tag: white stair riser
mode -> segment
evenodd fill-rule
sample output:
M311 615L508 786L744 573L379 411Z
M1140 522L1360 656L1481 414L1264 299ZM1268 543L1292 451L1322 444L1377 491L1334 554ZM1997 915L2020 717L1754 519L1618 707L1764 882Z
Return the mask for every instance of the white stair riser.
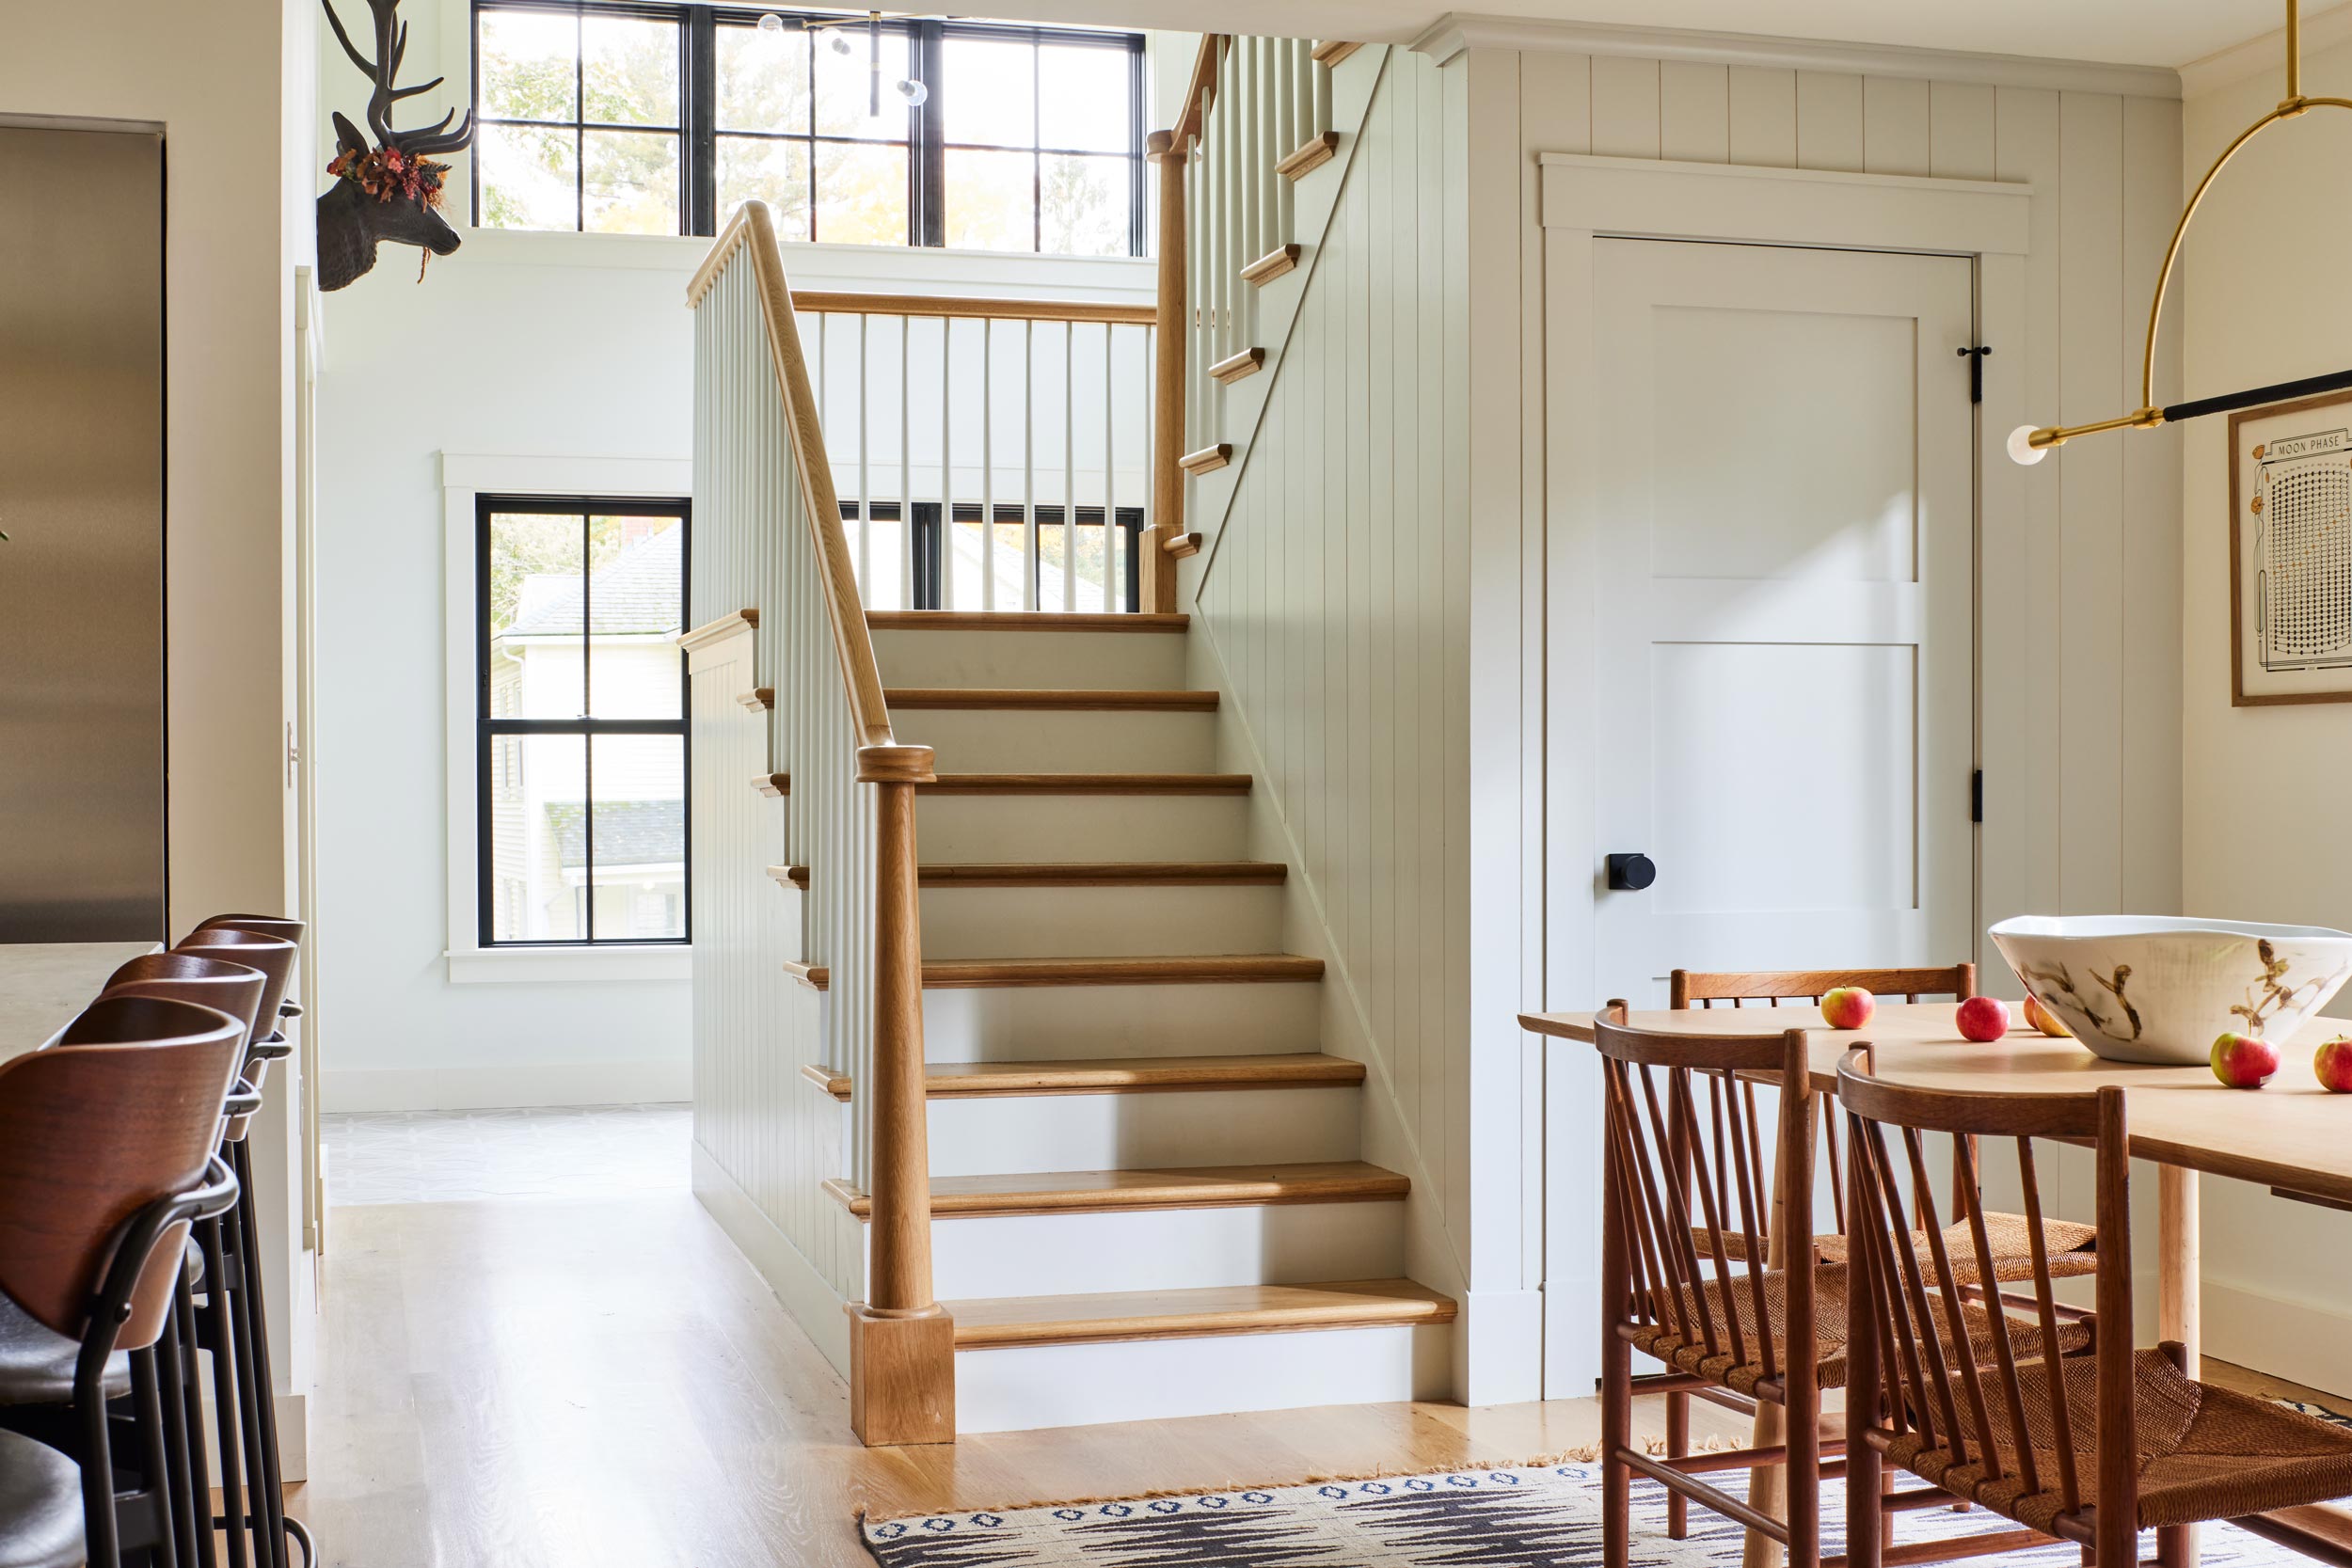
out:
M893 708L894 735L903 743L933 746L941 771L985 772L1195 772L1210 770L1215 752L1213 712L1166 711L1061 711Z
M1195 1165L1347 1161L1359 1156L1360 1089L1351 1086L933 1099L929 1105L930 1171L935 1177Z
M1310 981L1272 983L926 990L922 997L927 1059L951 1062L1303 1052L1316 1049L1320 1037L1320 986Z
M871 636L884 685L896 688L1082 688L1101 689L1172 689L1184 684L1185 637L1171 633L1041 631L954 631L878 629Z
M1057 1295L1391 1277L1405 1274L1403 1204L1395 1200L1222 1208L964 1217L934 1214L931 1232L936 1295L942 1299Z
M1452 1324L1401 1324L1198 1338L964 1350L957 1355L957 1430L968 1433L1330 1405L1442 1399L1451 1392Z
M920 919L923 955L933 959L1071 956L1216 955L1279 951L1283 886L1270 885L998 888L929 887L921 892Z
M1104 861L1160 858L1231 860L1246 858L1248 800L1247 795L966 795L917 793L917 853L924 862Z

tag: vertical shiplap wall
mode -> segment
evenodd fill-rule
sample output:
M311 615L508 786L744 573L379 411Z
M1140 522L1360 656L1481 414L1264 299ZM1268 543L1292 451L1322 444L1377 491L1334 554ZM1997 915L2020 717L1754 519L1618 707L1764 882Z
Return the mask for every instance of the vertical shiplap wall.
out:
M1256 772L1264 801L1262 851L1295 865L1294 939L1327 958L1326 1046L1366 1055L1386 1107L1368 1131L1367 1153L1415 1180L1417 1273L1458 1285L1470 1212L1469 1104L1462 1070L1469 1037L1468 690L1467 235L1463 82L1421 55L1391 51L1279 361L1255 440L1241 453L1232 499L1196 581L1195 629L1230 700L1232 764Z
M2174 100L2100 92L1521 50L1523 149L2026 183L2035 187L2032 249L2027 264L2028 341L1994 349L2022 356L2030 408L2043 423L2100 420L2137 407L2147 297L2182 195L2180 106ZM2125 440L2074 442L2029 473L2023 489L2033 563L2024 579L1981 582L1983 638L2021 640L2033 653L2017 667L2046 682L2043 728L2026 748L1988 744L1986 757L2016 755L2020 779L1987 778L1988 798L2031 824L2023 903L2040 911L2171 911L2180 908L2180 569L2178 433L2160 431ZM2158 403L2179 387L2179 325L2169 317L2156 370Z

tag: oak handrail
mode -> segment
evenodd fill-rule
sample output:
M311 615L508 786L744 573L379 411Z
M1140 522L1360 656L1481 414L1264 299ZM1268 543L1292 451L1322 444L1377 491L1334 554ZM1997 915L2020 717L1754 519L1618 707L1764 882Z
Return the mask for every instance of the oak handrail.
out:
M877 788L872 974L872 1091L865 1110L871 1125L871 1212L866 1300L849 1303L851 1425L869 1446L954 1440L953 1326L932 1293L914 789L936 780L933 749L896 741L848 540L772 218L765 203L751 200L739 209L689 284L688 303L698 306L738 251L748 253L828 620L856 741L856 782Z
M1215 98L1216 71L1224 50L1232 42L1230 35L1204 34L1197 52L1195 69L1171 133L1174 143L1181 149L1187 140L1200 135L1205 111Z
M841 523L838 499L824 447L820 422L771 214L765 202L746 201L714 242L710 255L689 282L689 306L699 305L728 261L748 242L771 357L787 416L792 426L790 445L814 546L823 569L820 578L852 719L860 747L896 745L855 574L855 562Z
M933 319L946 318L1149 325L1156 321L1154 307L1108 302L795 290L791 296L795 309L814 314L863 314Z

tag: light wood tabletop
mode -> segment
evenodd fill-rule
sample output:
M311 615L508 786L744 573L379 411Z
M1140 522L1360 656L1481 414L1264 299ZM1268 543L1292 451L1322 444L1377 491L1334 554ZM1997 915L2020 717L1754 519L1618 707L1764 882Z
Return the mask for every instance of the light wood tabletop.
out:
M2281 1070L2261 1090L2233 1090L2219 1084L2205 1067L2136 1067L2104 1061L2071 1039L2046 1037L2019 1023L1999 1042L1973 1043L1958 1035L1953 1004L1882 1004L1865 1029L1829 1030L1812 1006L1635 1011L1629 1022L1643 1029L1713 1037L1770 1035L1792 1027L1807 1029L1811 1069L1818 1087L1834 1090L1838 1063L1848 1050L1866 1041L1873 1046L1878 1075L1895 1082L1933 1088L2013 1093L2089 1092L2112 1084L2124 1086L2133 1154L2157 1163L2261 1183L2288 1193L2352 1206L2352 1096L2325 1092L2312 1075L2312 1057L2318 1043L2352 1030L2352 1022L2318 1017L2279 1044ZM1591 1013L1520 1015L1522 1026L1539 1035L1590 1042Z
M0 1061L40 1048L86 1008L113 972L133 958L157 950L154 942L0 944Z

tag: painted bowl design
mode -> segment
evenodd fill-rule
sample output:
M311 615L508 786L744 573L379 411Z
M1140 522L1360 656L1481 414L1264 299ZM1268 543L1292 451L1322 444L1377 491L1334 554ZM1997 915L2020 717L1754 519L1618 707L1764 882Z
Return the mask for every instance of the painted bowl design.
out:
M2206 1065L2215 1037L2230 1031L2282 1041L2328 1002L2352 974L2352 934L2326 927L2265 925L2208 918L2120 916L2020 916L1997 923L1987 933L2031 993L2068 1026L2081 1044L2105 1059L2141 1065Z

